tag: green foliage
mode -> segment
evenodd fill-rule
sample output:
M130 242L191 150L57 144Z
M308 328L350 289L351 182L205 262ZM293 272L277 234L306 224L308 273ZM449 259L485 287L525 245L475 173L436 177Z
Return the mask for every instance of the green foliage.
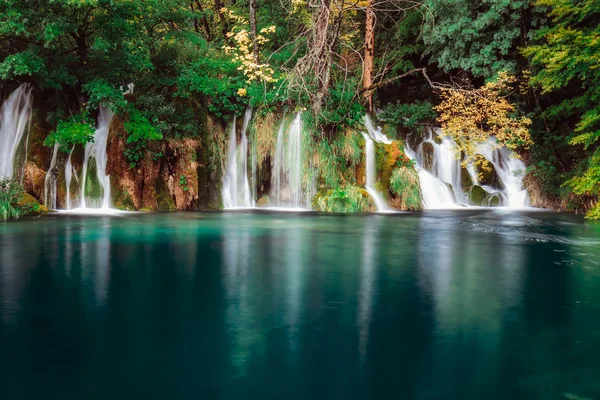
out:
M183 97L189 97L195 93L206 96L208 109L212 113L221 118L243 112L245 106L242 98L238 93L239 89L245 87L245 80L243 75L238 69L237 65L230 59L223 55L211 50L207 50L198 59L182 68L178 81L179 95Z
M179 185L182 187L184 191L188 191L189 189L187 179L185 175L181 175L179 179Z
M576 194L585 195L591 195L596 196L600 195L600 149L597 149L587 160L587 167L582 175L573 178L566 182L566 185L570 187Z
M425 0L427 22L424 27L423 36L427 51L444 71L461 70L468 71L475 76L487 78L492 77L499 71L513 72L517 69L516 57L517 49L521 42L523 25L535 23L530 14L530 2L525 0L483 0L479 1L461 0Z
M346 186L341 188L331 189L321 195L317 195L313 203L313 207L317 210L327 212L343 213L352 212L369 212L372 208L370 195L363 189L355 186Z
M52 146L56 143L60 144L61 150L68 151L73 145L77 144L85 146L87 143L92 141L95 133L92 120L87 110L83 110L66 120L59 122L57 128L48 135L44 142L44 146Z
M396 205L403 210L422 210L422 200L419 179L417 172L411 167L400 167L394 169L390 178L390 188L392 192L396 197Z
M578 145L589 151L583 163L586 167L583 173L567 181L566 186L572 189L576 194L598 196L600 184L600 156L597 147L600 136L600 48L600 26L596 23L600 17L600 3L593 0L574 1L570 0L541 0L536 4L548 8L552 23L536 32L538 43L524 49L523 54L530 58L532 64L537 68L531 82L545 93L554 92L564 93L561 102L546 109L546 116L562 118L577 118L570 141L571 145ZM591 211L590 217L597 217L597 211Z
M434 111L433 106L430 102L414 101L416 102L405 104L400 103L392 104L388 104L380 115L378 115L378 118L383 121L395 124L397 126L402 126L406 128L413 129L422 124L433 121L437 118L437 113Z
M148 146L148 142L162 139L162 135L148 120L140 111L132 107L129 107L128 112L129 120L123 124L128 135L127 138L127 147L125 150L125 155L130 163L130 168L135 168L141 160L143 156L143 152Z
M19 182L7 179L2 179L0 182L0 219L6 220L9 219L16 219L31 213L40 211L40 205L36 202L25 201L26 196L30 197L25 192L23 187Z

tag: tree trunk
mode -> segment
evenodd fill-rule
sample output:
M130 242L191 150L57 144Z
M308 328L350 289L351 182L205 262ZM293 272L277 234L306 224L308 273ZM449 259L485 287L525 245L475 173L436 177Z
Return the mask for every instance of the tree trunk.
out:
M200 32L199 27L198 20L194 15L193 19L194 23L194 28L196 33L198 33ZM194 3L192 2L190 2L190 9L193 14L194 12Z
M224 37L228 42L227 33L229 32L229 28L225 16L221 10L223 7L221 0L214 0L215 7L220 19L222 27L222 32Z
M366 12L365 44L364 62L363 69L363 90L370 88L373 83L374 59L375 29L376 19L373 7L374 3L374 0L368 0ZM364 96L367 103L369 113L372 113L373 107L372 95L373 91L369 90L364 92Z
M251 31L251 38L253 46L253 50L254 62L257 66L259 63L259 46L257 37L256 18L256 0L249 0L249 19Z
M212 40L210 28L208 21L205 14L204 15L204 10L200 1L199 0L195 0L196 6L199 12L202 13L202 23L207 35L207 41L209 42Z
M329 42L331 39L328 34L329 29L330 7L330 0L321 0L316 14L315 21L314 35L312 43L314 47L312 50L316 56L315 65L315 73L318 83L318 89L313 104L313 109L318 112L322 105L323 100L327 92L329 84L329 66L331 59Z

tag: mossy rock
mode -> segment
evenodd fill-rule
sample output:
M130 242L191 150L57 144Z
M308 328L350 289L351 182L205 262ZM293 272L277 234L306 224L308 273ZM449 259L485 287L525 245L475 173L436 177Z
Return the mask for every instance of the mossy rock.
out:
M158 210L163 211L172 211L176 210L176 205L174 200L170 194L166 184L163 179L159 179L156 186L156 197Z
M440 144L442 144L442 137L438 135L434 132L432 137L434 142L439 145Z
M389 189L389 183L394 169L399 165L404 165L410 161L403 151L403 143L395 139L391 144L387 145L382 143L376 143L377 156L376 160L377 164L377 169L381 172L379 180L380 183L379 190L386 193Z
M263 195L265 196L260 197L257 202L256 205L259 207L265 207L270 205L271 203L270 197L267 195Z
M488 193L482 187L478 185L475 185L469 190L468 195L468 199L470 204L475 206L479 206L483 205L484 201L488 196Z
M429 142L424 142L422 146L423 161L422 162L423 168L428 171L432 171L433 166L434 154L434 149L433 145Z
M103 195L103 190L97 176L97 164L94 158L91 158L89 161L84 188L84 192L86 199L102 199Z
M493 194L488 196L485 200L485 205L489 207L497 207L501 205L502 203L502 199L500 195L498 194Z
M24 193L21 200L18 205L22 209L26 215L36 215L45 214L49 212L48 208L37 201L32 195L28 193Z
M149 212L153 212L156 211L151 208L149 207L144 207L139 210L141 212L151 213Z
M470 189L474 184L468 171L463 165L461 168L461 187L464 192L468 192Z
M127 211L131 211L136 209L133 199L131 195L128 191L112 182L111 183L111 196L112 206L117 209Z
M477 153L475 163L477 172L479 176L479 180L482 185L490 186L496 188L500 189L504 189L504 186L498 176L493 164L483 156Z
M390 182L391 191L393 195L391 203L394 208L401 210L422 210L422 198L418 173L411 167L402 166L393 170L392 176Z

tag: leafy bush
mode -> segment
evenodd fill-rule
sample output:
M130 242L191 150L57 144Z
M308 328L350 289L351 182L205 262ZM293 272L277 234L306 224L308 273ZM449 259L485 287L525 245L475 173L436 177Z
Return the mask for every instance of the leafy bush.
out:
M66 151L74 145L77 144L84 146L93 139L95 132L92 119L91 119L87 110L81 110L79 113L74 115L69 118L58 123L57 128L48 135L43 144L47 146L52 146L56 143L60 144L62 150Z
M437 114L433 109L432 103L428 102L415 101L414 103L404 104L403 103L389 104L385 107L382 113L377 117L382 121L388 122L400 126L411 129L421 124L435 120L437 118Z
M162 139L162 135L149 121L140 111L130 106L129 111L129 121L124 123L124 127L128 134L127 141L128 146L125 150L125 155L130 163L130 168L135 168L140 160L142 159L144 149L148 147L148 141L153 140L158 140Z
M417 173L414 169L406 167L401 167L393 170L390 180L390 187L393 193L396 197L393 202L395 207L404 210L422 210L422 202L419 178Z
M2 179L0 182L0 219L16 219L22 216L34 213L48 212L46 208L42 206L31 196L25 192L23 187L19 182L7 179Z
M317 195L313 202L313 206L316 210L328 212L344 213L349 212L367 212L372 210L371 198L365 189L354 186L347 186L342 188L331 189L322 195Z

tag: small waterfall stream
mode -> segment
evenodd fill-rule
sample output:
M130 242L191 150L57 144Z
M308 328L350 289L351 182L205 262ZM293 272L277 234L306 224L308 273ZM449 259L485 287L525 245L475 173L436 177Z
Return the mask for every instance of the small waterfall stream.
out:
M110 123L113 117L112 111L106 107L101 107L99 111L97 128L94 135L94 140L86 145L82 171L79 207L83 209L88 208L88 204L93 208L110 209L110 177L106 175L107 157L108 159L106 150ZM91 160L95 161L96 176L101 190L101 194L99 198L86 194L86 184L91 186L91 182L92 177L88 177L88 170Z
M45 177L44 188L44 205L48 208L52 210L56 210L57 206L57 188L58 170L56 166L57 158L59 150L59 144L57 141L54 145L52 154L51 163Z
M384 198L375 188L377 172L376 171L376 165L374 141L380 143L391 144L392 140L388 139L381 131L379 128L375 128L370 117L366 114L365 119L365 126L367 129L367 133L362 133L365 140L366 166L365 173L366 179L365 188L372 198L376 205L377 211L387 211L389 208Z
M66 196L65 202L66 206L66 210L70 210L72 207L71 197L70 193L71 183L73 176L77 180L76 172L72 164L71 160L72 156L75 147L74 145L69 154L67 161L65 165L65 174Z
M273 161L271 181L271 194L272 204L279 207L298 209L309 208L307 198L303 190L302 183L303 174L302 159L302 124L301 113L297 112L287 131L287 136L285 133L285 124L283 120L278 131Z
M225 209L240 208L249 208L254 207L254 200L251 193L248 177L248 139L246 133L252 114L252 109L248 107L245 113L241 139L239 145L237 144L236 125L236 118L234 117L230 133L226 170L223 176L223 181L222 196Z
M511 208L523 208L528 206L528 196L523 184L523 177L526 165L508 149L497 145L494 139L478 146L475 153L480 155L490 162L497 177L497 182L485 184L480 182L476 165L472 162L468 162L464 167L460 159L456 157L456 146L450 138L443 136L440 130L436 128L428 128L422 141L413 149L406 143L405 152L408 157L415 161L420 181L424 207L428 209L449 209L464 206L486 206L499 205ZM469 186L471 190L480 190L484 200L475 202L470 192L466 192L465 186Z
M14 179L15 166L18 150L26 129L30 123L32 107L32 88L27 84L23 84L14 91L2 105L0 112L0 179L5 178ZM22 161L25 160L25 155Z

